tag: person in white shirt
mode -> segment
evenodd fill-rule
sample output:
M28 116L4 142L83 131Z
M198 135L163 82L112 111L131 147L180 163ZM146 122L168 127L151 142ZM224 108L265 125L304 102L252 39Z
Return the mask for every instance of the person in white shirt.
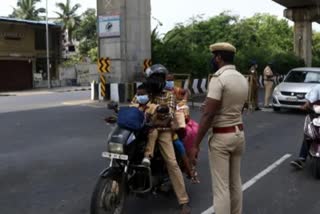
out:
M309 139L308 141L304 135L304 138L302 142L298 159L294 160L290 162L291 165L298 169L303 169L305 161L306 161L310 147L311 144ZM301 109L306 110L311 110L314 105L320 105L320 84L315 86L314 86L309 93L307 93L305 97L307 101L306 102L301 108ZM309 117L309 115L306 116Z

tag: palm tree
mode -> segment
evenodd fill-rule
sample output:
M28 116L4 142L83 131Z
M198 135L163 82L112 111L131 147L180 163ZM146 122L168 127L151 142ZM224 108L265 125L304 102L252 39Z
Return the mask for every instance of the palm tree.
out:
M17 18L31 20L40 20L39 13L43 11L45 9L41 8L36 9L36 4L42 0L18 0L17 4L17 8L13 8L14 10L12 14L8 17Z
M57 13L59 22L63 25L63 30L68 33L68 41L71 45L72 44L73 32L74 31L76 26L80 23L80 16L77 15L76 12L81 6L80 4L76 4L73 6L71 6L71 4L70 0L66 0L66 2L65 4L61 2L60 3L56 3L56 6L62 11L60 12L55 12Z

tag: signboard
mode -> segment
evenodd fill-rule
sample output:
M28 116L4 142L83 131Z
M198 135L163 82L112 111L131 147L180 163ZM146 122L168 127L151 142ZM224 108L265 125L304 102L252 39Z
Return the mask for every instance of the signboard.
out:
M151 59L145 59L144 62L144 72L146 72L147 68L151 67L152 63Z
M100 58L98 61L98 68L99 72L103 73L107 73L110 72L111 62L111 61L108 57L106 58Z
M7 40L20 40L24 38L25 36L25 34L24 33L10 32L0 32L0 38L3 38Z
M99 33L99 37L119 37L120 35L120 16L118 15L114 15L112 16L99 16L98 21Z

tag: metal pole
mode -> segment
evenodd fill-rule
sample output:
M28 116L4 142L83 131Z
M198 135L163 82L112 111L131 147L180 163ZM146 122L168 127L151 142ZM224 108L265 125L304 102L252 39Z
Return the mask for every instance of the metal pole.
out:
M49 50L49 36L48 19L48 0L46 0L46 47L47 69L48 86L48 88L51 88L51 82L50 67Z

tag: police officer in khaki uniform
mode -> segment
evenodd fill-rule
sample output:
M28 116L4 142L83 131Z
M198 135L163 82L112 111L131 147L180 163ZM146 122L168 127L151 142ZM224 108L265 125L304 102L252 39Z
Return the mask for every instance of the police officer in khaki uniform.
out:
M272 63L268 63L268 64L265 68L263 73L264 79L265 94L264 103L264 107L266 108L270 107L269 104L270 98L272 94L273 89L274 75L272 69L271 70Z
M252 61L249 70L249 74L251 78L250 84L249 88L250 86L251 93L251 97L249 98L252 103L254 111L255 110L260 110L258 100L259 83L258 76L258 70L257 72L258 65L256 61Z
M248 83L246 79L242 74L238 72L233 64L236 48L228 43L217 43L210 46L210 49L213 54L213 63L218 69L213 76L210 82L207 96L200 123L200 127L192 148L192 160L196 161L196 155L199 150L200 144L206 133L209 129L209 159L212 178L212 185L214 198L213 201L216 214L242 214L242 195L240 171L241 156L244 150L245 142L245 138L243 128L241 111L246 101L248 93Z

